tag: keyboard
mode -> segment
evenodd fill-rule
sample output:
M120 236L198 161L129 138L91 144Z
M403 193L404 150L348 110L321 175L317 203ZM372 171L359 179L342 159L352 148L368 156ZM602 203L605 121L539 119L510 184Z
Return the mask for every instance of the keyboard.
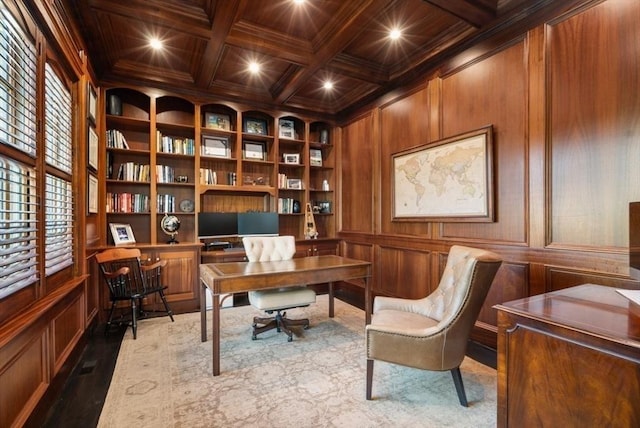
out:
M245 252L244 248L237 247L233 247L231 248L224 248L223 250L224 252L228 252L237 253L235 252L243 253Z

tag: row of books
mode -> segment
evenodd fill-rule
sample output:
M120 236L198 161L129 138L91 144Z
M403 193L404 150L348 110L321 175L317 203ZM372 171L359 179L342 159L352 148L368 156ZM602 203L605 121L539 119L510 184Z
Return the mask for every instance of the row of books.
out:
M200 168L200 184L205 185L216 185L218 184L216 171L214 171L210 169L204 168Z
M278 198L278 208L277 206L278 213L283 214L300 213L300 202L291 198Z
M149 196L144 194L120 193L116 193L108 192L106 196L106 210L110 213L146 213L150 211L149 200Z
M159 213L176 212L175 198L173 195L167 194L158 194L156 202L157 202L157 212Z
M150 182L150 166L147 164L140 164L133 162L126 162L121 164L115 178L118 180L131 181Z
M175 180L175 172L173 167L164 165L156 165L156 181L159 183L173 183Z
M190 155L195 155L195 140L192 138L174 137L172 136L162 135L161 131L157 131L157 152Z
M107 130L107 140L106 144L108 148L112 148L129 149L129 146L122 132L116 129Z

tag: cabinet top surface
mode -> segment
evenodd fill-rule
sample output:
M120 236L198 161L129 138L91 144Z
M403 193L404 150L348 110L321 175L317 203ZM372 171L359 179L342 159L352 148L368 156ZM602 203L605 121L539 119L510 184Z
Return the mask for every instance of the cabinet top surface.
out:
M577 330L588 334L600 336L640 348L640 307L619 293L612 287L590 284L584 284L578 286L521 299L494 306L501 311Z

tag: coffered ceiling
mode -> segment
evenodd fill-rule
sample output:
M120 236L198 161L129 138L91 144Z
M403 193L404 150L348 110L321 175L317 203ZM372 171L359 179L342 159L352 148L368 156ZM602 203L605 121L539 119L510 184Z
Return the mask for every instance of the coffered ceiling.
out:
M127 83L175 90L181 93L240 100L281 109L302 109L334 114L350 109L413 80L418 75L499 29L516 26L553 1L494 0L307 0L301 4L287 0L66 0L67 6L77 19L98 79L102 82ZM149 37L156 37L164 43L164 49L158 52L149 47ZM250 74L246 68L252 60L261 65L259 74ZM389 38L390 29L399 29L402 33L396 41ZM331 90L322 88L326 80L334 83Z

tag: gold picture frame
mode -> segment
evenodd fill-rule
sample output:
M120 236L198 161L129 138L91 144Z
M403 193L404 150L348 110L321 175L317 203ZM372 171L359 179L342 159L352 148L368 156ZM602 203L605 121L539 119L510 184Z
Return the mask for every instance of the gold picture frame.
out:
M493 156L492 127L489 126L393 154L391 158L392 198L392 221L413 221L420 220L450 222L494 222L493 191Z
M212 113L208 112L204 114L205 122L205 128L210 129L214 129L227 131L231 131L231 125L230 116L225 114Z

